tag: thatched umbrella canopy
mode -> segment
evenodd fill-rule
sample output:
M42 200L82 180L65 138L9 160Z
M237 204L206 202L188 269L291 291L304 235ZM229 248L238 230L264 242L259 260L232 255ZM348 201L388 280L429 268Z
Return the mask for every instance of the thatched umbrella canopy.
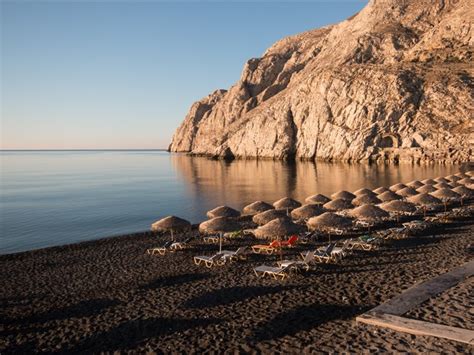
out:
M474 183L474 179L470 177L466 177L464 178L463 178L457 181L458 184L467 185L469 185Z
M304 231L304 227L300 225L294 223L287 217L273 219L264 225L257 228L254 232L255 236L259 238L279 238L287 236L292 234L296 234L300 233Z
M451 182L455 182L461 179L461 177L454 175L449 175L445 177L447 178L446 179L450 181Z
M425 193L420 193L420 194L412 196L407 199L408 201L418 205L424 206L437 205L442 204L442 201L435 197L429 194Z
M474 190L468 188L462 185L459 185L451 190L457 193L463 197L470 197L474 196Z
M191 223L184 219L174 216L168 216L164 218L155 222L151 226L151 231L170 231L172 239L174 239L174 231L187 230L191 228Z
M343 190L341 190L331 195L331 198L334 200L338 199L342 199L349 200L350 201L356 197L355 195L347 191Z
M357 197L365 195L376 196L377 194L373 191L369 189L365 188L362 188L354 192L354 196L355 194Z
M245 206L242 210L243 214L255 214L263 212L268 210L275 209L272 205L267 203L263 201L257 201Z
M429 179L425 179L421 181L423 184L428 185L433 185L437 183L435 180L428 178Z
M446 188L442 188L429 194L441 200L445 200L460 199L461 197L461 195L450 189Z
M448 183L448 184L450 187L451 188L457 187L460 186L465 186L463 185L458 183L453 181L453 182Z
M268 210L257 214L253 216L252 221L257 224L259 225L263 225L267 223L276 218L279 218L287 216L287 211L282 209L271 209L273 210Z
M230 207L226 206L219 206L207 212L207 214L206 214L208 218L225 217L238 217L240 216L240 212Z
M368 204L377 204L382 202L380 199L375 196L369 195L361 195L352 200L352 204L356 206L360 206Z
M240 230L241 228L240 224L233 219L226 217L216 217L204 222L199 225L199 231L202 233L211 234L215 233L219 233L219 253L222 249L222 234L228 232L232 232Z
M307 225L310 230L314 230L321 229L321 230L333 228L337 228L346 229L352 227L352 219L345 217L339 215L331 212L325 212L319 216L310 218L307 222Z
M433 192L437 190L434 186L434 185L427 184L415 190L419 193L425 194Z
M414 180L406 184L408 187L412 187L412 188L416 189L425 185L420 181L418 180Z
M395 184L389 187L390 190L394 192L398 192L397 191L402 189L408 186L404 185L406 184L400 183L396 183L398 184Z
M459 172L453 175L457 176L461 178L469 177L469 175L468 175L464 172Z
M450 188L451 188L453 187L449 184L445 182L440 182L434 185L431 185L437 189Z
M220 233L233 232L238 230L241 228L240 224L233 219L226 217L216 217L209 220L202 222L199 226L199 231L202 233L211 234L216 233Z
M406 198L407 197L412 196L418 194L418 193L414 188L410 187L406 187L402 189L397 191L396 193L401 196Z
M286 197L274 202L273 205L276 209L285 209L288 211L301 206L301 203L293 199L288 197Z
M342 199L343 198L340 198L330 201L323 205L323 207L329 211L339 211L354 208L350 200Z
M433 180L437 182L435 183L448 183L449 181L444 177L438 177Z
M465 174L471 177L474 177L474 170L468 170L470 171L466 171Z
M367 204L368 205L363 205L354 209L349 211L349 215L355 218L362 220L379 220L383 218L386 218L390 216L388 212L385 211L379 207L373 205Z
M317 216L327 211L320 205L312 204L308 204L295 209L291 212L291 217L297 220L302 219L307 219L312 217Z
M397 200L392 200L394 201L390 201L380 204L379 207L384 210L388 212L401 213L412 213L416 212L416 208L415 204L412 203L407 201Z
M330 201L331 199L328 197L322 194L318 194L307 197L305 200L306 203L311 204L317 204L322 205Z
M391 201L394 200L398 200L402 199L402 197L392 191L387 191L383 193L378 195L377 197L383 202Z
M389 191L391 190L386 187L380 187L375 189L372 191L378 195L383 193L387 191Z

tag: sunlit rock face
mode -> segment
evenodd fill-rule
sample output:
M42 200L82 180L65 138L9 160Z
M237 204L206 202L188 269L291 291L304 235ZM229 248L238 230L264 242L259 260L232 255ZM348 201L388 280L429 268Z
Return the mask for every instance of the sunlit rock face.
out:
M268 49L261 58L250 59L245 65L240 80L228 90L218 90L192 105L184 121L174 135L168 150L224 158L255 158L359 161L460 162L472 159L474 142L474 83L473 48L474 18L471 0L372 0L362 11L342 23L284 38Z

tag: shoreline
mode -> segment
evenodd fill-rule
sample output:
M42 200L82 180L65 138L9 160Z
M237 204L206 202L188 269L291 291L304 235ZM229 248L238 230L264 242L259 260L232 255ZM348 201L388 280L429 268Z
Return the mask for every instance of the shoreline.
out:
M474 223L468 219L448 225L421 236L404 240L395 240L379 251L354 253L339 264L318 265L313 271L295 275L283 282L256 278L251 269L257 265L274 263L278 256L250 255L248 260L210 269L194 265L191 258L196 255L211 255L217 246L195 241L191 249L161 256L146 255L144 250L162 243L150 232L136 233L0 256L3 289L1 293L2 313L0 328L3 335L0 345L2 353L42 351L50 352L151 351L213 351L266 352L278 350L286 352L405 351L470 352L472 348L465 344L425 337L414 336L356 324L355 317L398 294L415 283L426 280L473 259L465 248L474 241ZM224 247L231 250L257 242L247 238L228 241ZM313 244L301 244L285 253L286 258L296 258L299 252L314 248ZM438 315L433 309L443 303L433 299L429 305L431 317ZM464 307L452 307L455 317L465 317ZM466 304L466 291L455 296Z

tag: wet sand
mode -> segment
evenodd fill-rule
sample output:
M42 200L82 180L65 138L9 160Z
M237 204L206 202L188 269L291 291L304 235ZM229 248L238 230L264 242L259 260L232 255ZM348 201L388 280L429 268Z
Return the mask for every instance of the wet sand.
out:
M474 241L474 225L470 220L444 226L426 235L405 240L396 240L379 251L356 252L337 265L319 265L307 273L294 276L283 282L270 279L257 279L251 268L262 263L272 264L279 256L250 256L248 260L210 269L193 265L192 256L212 253L218 247L195 242L192 249L162 256L146 255L145 250L161 243L150 232L10 255L0 256L1 277L0 353L48 352L155 351L162 353L215 351L222 352L280 351L289 353L324 352L398 351L472 352L473 348L465 344L429 337L415 336L355 323L355 317L398 294L415 283L448 271L473 258L465 247ZM449 314L466 322L469 292L457 290L456 302L467 305L450 307ZM311 249L314 245L300 245L293 250L287 251L285 257L294 258L299 251ZM235 249L239 246L255 243L249 239L226 243L225 249ZM430 301L429 309L444 307L445 298L439 297ZM417 310L410 317L429 320L426 311Z

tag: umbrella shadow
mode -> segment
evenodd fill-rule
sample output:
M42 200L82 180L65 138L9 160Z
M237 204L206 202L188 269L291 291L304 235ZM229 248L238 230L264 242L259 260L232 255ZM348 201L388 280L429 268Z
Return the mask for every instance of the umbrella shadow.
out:
M92 300L87 300L74 304L44 312L39 313L35 313L28 317L13 319L5 319L3 323L10 324L23 325L28 325L32 323L44 323L52 321L63 320L71 318L78 318L94 316L102 312L103 310L123 304L122 301L106 299L90 299Z
M268 295L293 289L297 286L237 286L235 287L223 288L211 291L188 300L184 305L187 308L192 308L196 309L221 306L243 301L253 298Z
M196 273L189 273L185 274L182 274L165 277L161 277L154 280L149 283L144 285L139 288L149 290L153 290L169 286L174 286L202 280L206 279L210 277L210 273L204 273L200 274Z
M326 305L312 304L298 307L276 315L276 316L268 321L261 323L254 329L253 334L249 340L253 342L258 342L276 339L286 336L292 336L302 331L308 331L330 321L334 320L349 319L374 307L371 305L336 305L330 304Z

